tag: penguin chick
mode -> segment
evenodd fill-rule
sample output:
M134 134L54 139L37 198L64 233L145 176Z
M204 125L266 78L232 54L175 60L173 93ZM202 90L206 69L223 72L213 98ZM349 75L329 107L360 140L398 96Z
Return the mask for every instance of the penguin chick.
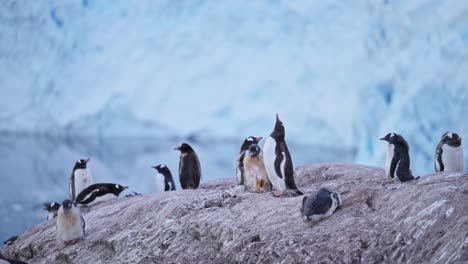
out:
M420 177L415 178L412 174L410 167L409 145L402 135L394 133L389 133L384 137L379 139L388 142L386 158L385 170L385 174L387 178L387 182L393 182L394 177L397 176L400 181L403 182L414 180Z
M246 152L245 156L243 160L244 166L244 186L246 191L251 192L262 192L271 191L271 183L267 175L264 164L262 151L257 144L251 144Z
M100 183L98 184L94 184L89 186L80 193L76 198L76 203L80 205L90 205L99 202L106 201L112 199L118 198L121 192L129 187L113 183Z
M13 236L11 237L5 241L4 240L4 245L7 246L13 244L18 238L18 236Z
M75 201L77 195L87 187L92 184L93 184L93 179L91 174L88 168L87 167L87 163L91 160L87 159L79 159L75 164L70 177L69 189L70 195L70 200Z
M338 207L341 206L342 202L340 194L337 192L332 192L323 188L318 191L310 195L303 198L301 210L301 214L305 222L311 221L312 222L318 221L324 218L331 216Z
M462 139L457 133L451 132L445 132L442 136L440 141L436 149L435 157L434 162L435 172L441 172L445 171L448 172L457 172L464 173L464 155L462 143Z
M62 205L58 211L56 223L56 229L57 239L59 243L72 241L79 239L83 239L85 235L85 222L78 208L71 200L67 199L62 202Z
M48 211L47 220L48 220L52 219L56 217L59 209L61 205L61 204L56 202L52 202L50 203L44 203L44 205L43 210Z
M236 161L236 176L237 184L240 185L244 185L244 162L243 162L246 152L250 146L250 145L254 144L258 144L261 141L262 137L255 137L251 136L246 138L241 146L238 157Z
M200 162L198 156L190 145L183 142L180 146L175 148L175 150L179 150L181 152L179 166L179 178L181 185L182 189L198 189L202 173L201 168Z
M159 165L151 167L155 169L156 169L158 173L157 173L156 177L157 191L160 192L168 191L172 191L176 190L175 182L174 181L171 173L169 169L166 165L162 164Z

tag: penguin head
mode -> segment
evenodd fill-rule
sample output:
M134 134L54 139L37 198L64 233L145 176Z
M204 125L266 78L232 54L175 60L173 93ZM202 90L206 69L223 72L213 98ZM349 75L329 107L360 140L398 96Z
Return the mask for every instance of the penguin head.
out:
M89 159L79 159L75 164L74 169L86 169L87 167L87 163L91 160Z
M44 210L45 210L49 212L54 212L58 211L61 205L60 204L55 202L50 202L52 203L44 203L43 211Z
M269 135L275 139L280 139L284 140L285 136L285 130L284 126L282 122L279 118L279 116L280 115L276 114L276 121L275 126L273 132Z
M397 145L401 145L405 147L409 150L409 146L404 137L399 134L393 133L389 133L384 137L379 139L385 141L386 141L390 144Z
M449 132L444 133L441 139L441 142L442 140L443 144L446 144L452 147L457 147L461 146L462 140L462 138L456 133L451 132L447 131Z
M258 137L250 136L246 138L241 146L240 152L241 150L241 152L248 149L250 145L254 144L258 144L262 139L262 137Z
M182 153L194 152L192 151L194 151L192 147L188 144L186 143L182 143L181 145L175 148L174 149L174 150L178 150Z
M114 195L119 196L121 192L129 188L127 187L129 186L124 186L117 184L113 184L115 185L111 185L110 190L111 188L111 191Z
M342 202L340 194L337 192L332 192L331 195L331 199L336 203L337 207L341 206Z
M260 155L261 151L260 147L256 144L253 144L249 146L248 151L247 153L249 157L256 157L259 153Z
M166 165L162 164L160 164L156 166L151 167L157 170L160 174L164 175L164 177L172 176L171 175L171 173L169 169Z
M62 205L64 212L69 212L73 207L73 202L71 200L67 199L63 201L62 204Z

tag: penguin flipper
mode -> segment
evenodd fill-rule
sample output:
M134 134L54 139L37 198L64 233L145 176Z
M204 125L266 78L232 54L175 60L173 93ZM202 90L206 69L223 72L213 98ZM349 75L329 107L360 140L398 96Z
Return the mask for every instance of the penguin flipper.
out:
M397 154L398 153L394 153L394 155L391 162L390 169L390 177L393 178L394 178L396 169L397 167L397 165L400 159L399 158Z
M81 217L81 221L83 233L83 236L85 234L85 230L86 224L84 219L82 215Z
M436 158L434 166L435 166L435 171L438 172L443 172L445 168L443 167L445 167L442 160L443 149L442 148L442 141L438 146L436 152ZM439 169L438 171L437 165L438 165Z
M238 185L244 185L245 178L244 177L244 171L245 173L244 165L243 160L244 162L245 154L245 150L244 153L243 151L239 157L238 168L239 180Z

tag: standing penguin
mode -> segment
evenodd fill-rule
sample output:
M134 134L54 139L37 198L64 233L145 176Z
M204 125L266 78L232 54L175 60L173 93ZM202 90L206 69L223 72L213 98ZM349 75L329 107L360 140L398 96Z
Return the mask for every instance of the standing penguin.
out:
M244 185L244 163L243 163L246 152L250 146L250 145L254 144L258 144L261 141L262 137L255 137L251 136L247 138L246 138L241 146L240 150L239 155L236 162L236 174L237 184L240 185Z
M75 202L80 205L90 205L94 203L105 201L118 198L121 192L127 189L128 187L113 183L101 183L95 184L89 186L77 195Z
M457 133L449 132L445 132L442 136L440 141L436 149L435 157L434 161L435 171L438 172L446 171L447 172L464 172L464 155L462 143L462 139Z
M395 174L401 182L411 181L418 178L413 177L412 173L410 169L410 165L409 146L406 140L401 135L394 133L388 133L386 136L380 139L389 142L387 150L385 169L385 173L388 182L393 182Z
M202 175L200 163L197 155L191 146L183 142L180 146L175 148L175 150L179 150L181 152L179 166L179 177L182 189L197 189L199 185L201 176Z
M58 213L56 224L56 231L57 239L59 243L72 241L78 239L83 239L85 235L85 222L80 212L80 209L70 200L68 199L63 201Z
M244 182L245 190L251 192L262 192L271 191L271 183L269 179L265 169L262 150L260 148L257 144L252 144L248 149L245 154L243 161L244 167Z
M87 167L87 163L89 162L89 159L81 159L76 162L71 175L70 180L69 188L70 194L70 200L75 201L76 196L82 191L86 188L93 183L92 175L91 174Z
M291 196L296 196L304 194L296 187L294 179L294 170L292 160L285 139L285 129L277 113L276 116L276 123L273 131L267 139L264 145L264 161L266 170L272 185L281 193L273 195L278 196L284 195Z
M159 165L151 167L155 169L159 172L156 175L157 192L172 191L176 190L175 182L174 181L171 173L169 169L166 165L162 164Z
M305 222L309 221L313 222L318 221L324 218L331 216L333 213L342 203L340 194L337 192L332 192L326 189L322 188L317 192L303 198L301 210L301 214Z
M61 204L56 202L53 202L49 203L45 203L43 209L43 210L48 211L48 213L47 220L48 220L52 219L56 217L59 209L61 205Z

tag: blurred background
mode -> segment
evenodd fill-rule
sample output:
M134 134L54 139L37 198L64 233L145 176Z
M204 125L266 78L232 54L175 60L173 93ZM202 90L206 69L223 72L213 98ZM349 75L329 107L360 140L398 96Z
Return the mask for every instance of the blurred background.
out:
M432 173L435 148L442 134L450 129L468 140L468 1L440 0L273 1L85 0L2 0L0 6L0 241L16 235L45 220L47 214L40 209L43 201L60 201L68 197L68 182L75 160L90 157L89 167L96 182L113 182L129 185L131 191L150 193L155 191L155 172L149 167L163 162L169 166L177 183L179 153L171 149L183 142L191 143L200 156L204 181L235 176L235 158L243 139L248 136L268 136L274 127L275 113L279 113L286 127L286 136L295 166L318 162L351 162L383 167L387 144L377 139L390 132L401 133L410 142L413 173L417 175Z

